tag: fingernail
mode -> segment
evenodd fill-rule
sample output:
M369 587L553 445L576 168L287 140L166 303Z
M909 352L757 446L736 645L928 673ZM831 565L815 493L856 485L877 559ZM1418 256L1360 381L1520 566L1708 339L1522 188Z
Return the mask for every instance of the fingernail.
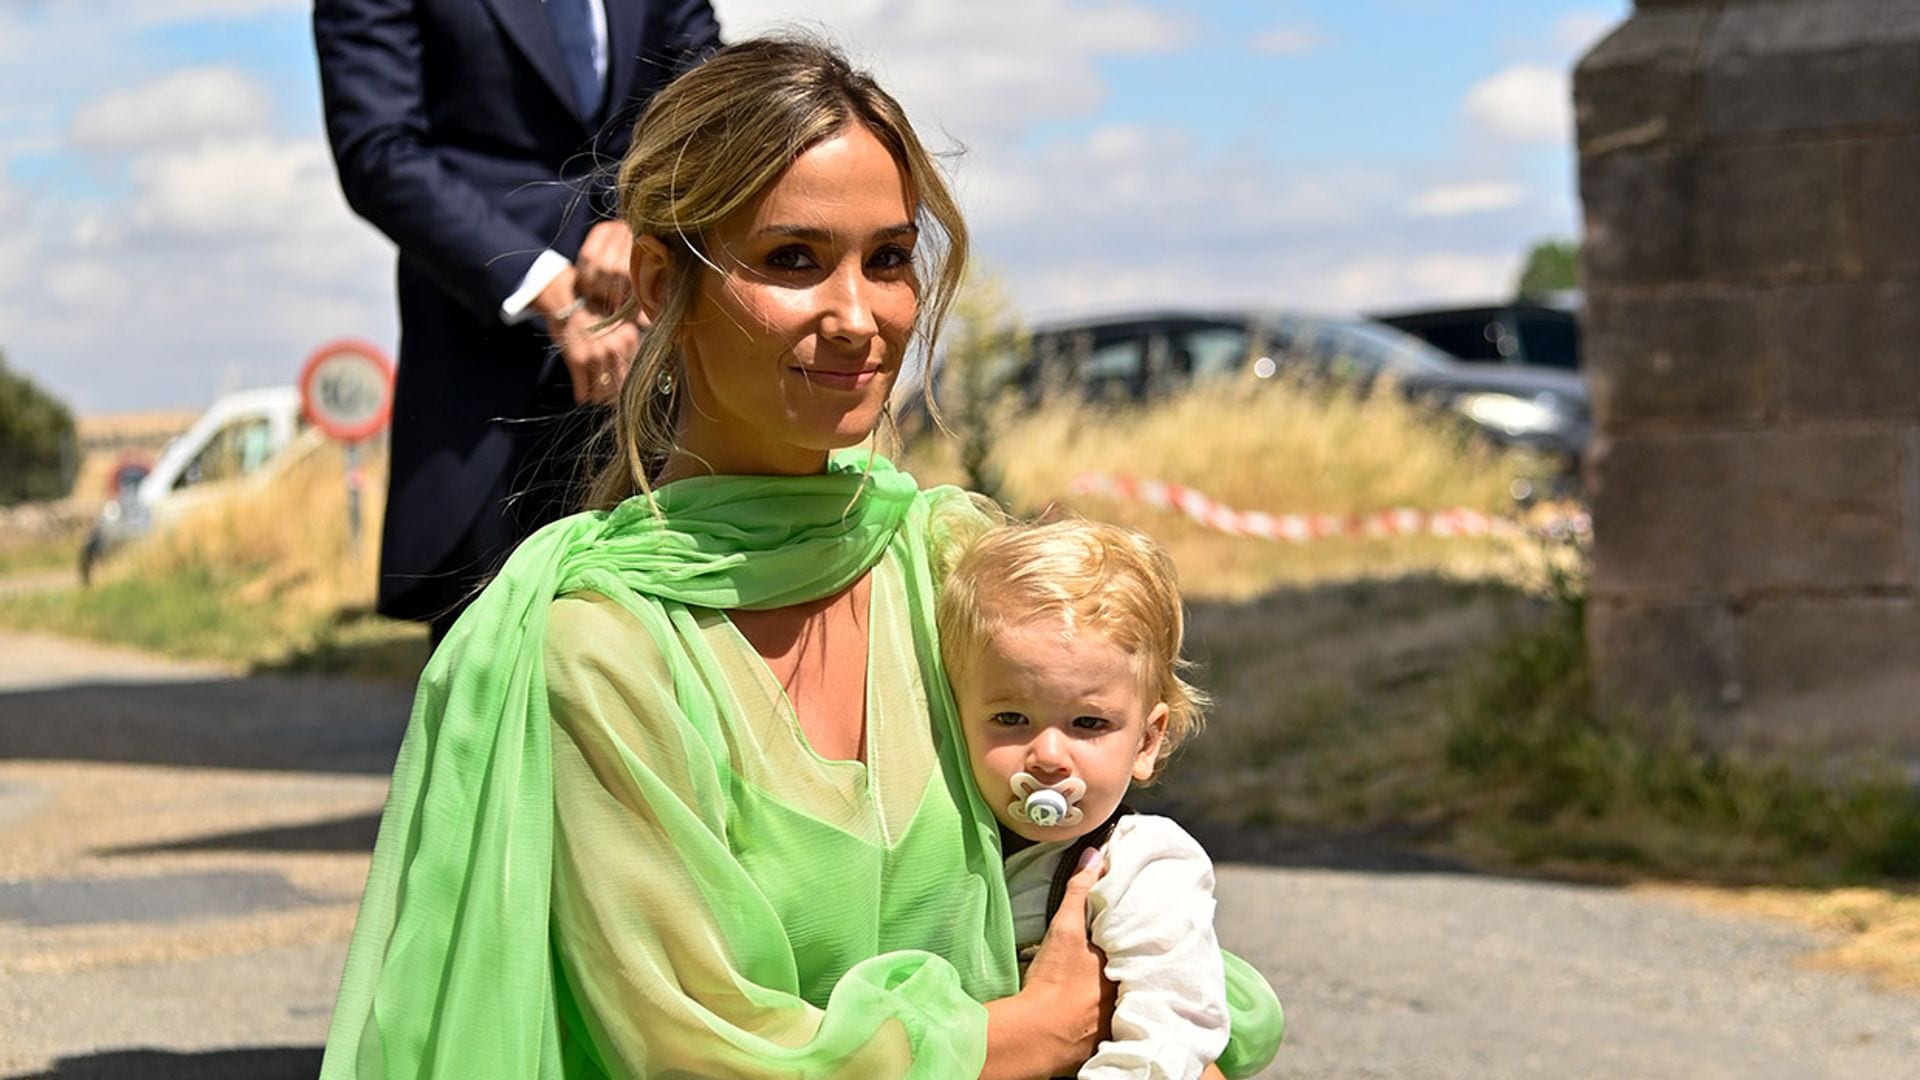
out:
M1102 851L1096 847L1089 847L1082 854L1078 863L1078 869L1083 870L1089 867L1098 865L1102 858Z

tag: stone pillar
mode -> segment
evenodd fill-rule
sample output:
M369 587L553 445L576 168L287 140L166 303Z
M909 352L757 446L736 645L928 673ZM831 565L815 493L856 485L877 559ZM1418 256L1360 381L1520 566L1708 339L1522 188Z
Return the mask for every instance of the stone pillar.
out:
M1658 709L1683 699L1711 732L1771 749L1877 747L1920 755L1920 239L1920 0L1639 0L1636 13L1581 61L1575 77L1581 189L1586 215L1587 347L1600 435L1591 462L1595 546L1588 637L1601 704Z

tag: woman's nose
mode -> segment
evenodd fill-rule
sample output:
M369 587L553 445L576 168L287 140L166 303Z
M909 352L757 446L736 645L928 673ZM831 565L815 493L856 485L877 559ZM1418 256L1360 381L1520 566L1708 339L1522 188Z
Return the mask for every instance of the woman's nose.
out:
M878 333L870 297L866 294L871 286L862 267L854 266L840 269L822 286L825 291L821 327L823 335L838 341L852 343L864 341Z

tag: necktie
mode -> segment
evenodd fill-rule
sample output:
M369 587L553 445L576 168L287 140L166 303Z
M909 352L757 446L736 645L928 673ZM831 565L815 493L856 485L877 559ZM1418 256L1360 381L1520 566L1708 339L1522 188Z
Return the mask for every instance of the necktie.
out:
M545 0L545 8L571 77L582 114L588 117L596 116L604 93L593 60L595 40L589 0Z

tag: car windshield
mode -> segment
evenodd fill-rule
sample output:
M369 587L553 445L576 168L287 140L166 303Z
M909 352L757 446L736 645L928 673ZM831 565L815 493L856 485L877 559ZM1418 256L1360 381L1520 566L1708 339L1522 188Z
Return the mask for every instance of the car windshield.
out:
M1435 347L1413 336L1381 324L1363 320L1344 320L1327 323L1327 329L1344 347L1378 362L1380 369L1401 375L1437 372L1446 370L1452 362L1449 356Z

